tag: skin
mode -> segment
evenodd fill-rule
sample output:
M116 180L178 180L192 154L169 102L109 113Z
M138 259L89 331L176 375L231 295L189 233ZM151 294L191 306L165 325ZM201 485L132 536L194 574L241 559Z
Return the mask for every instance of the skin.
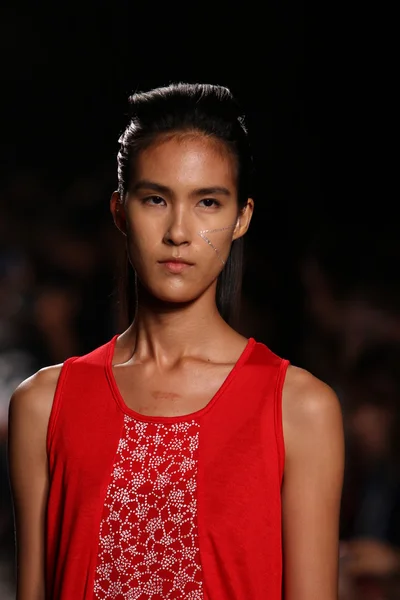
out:
M248 341L227 325L217 311L215 300L217 277L224 266L214 250L199 234L201 230L219 230L208 235L221 257L227 259L232 241L246 234L253 211L253 201L249 199L244 209L238 211L235 161L219 142L201 135L182 134L160 140L141 153L137 160L132 181L125 199L115 192L111 200L111 210L116 224L125 236L130 259L138 275L139 304L135 322L118 338L113 363L116 381L126 404L141 414L170 416L188 414L205 406L221 385ZM284 600L337 600L338 524L343 465L343 430L338 400L330 388L307 372L292 366L288 369L283 394L283 419L286 453L284 482L282 490L285 588ZM45 437L55 388L61 366L57 365L40 371L20 386L13 395L10 406L10 468L15 507L18 548L18 600L44 600L44 518L48 485ZM173 273L160 262L177 256L192 263L181 273ZM205 193L198 190L217 187L225 189Z

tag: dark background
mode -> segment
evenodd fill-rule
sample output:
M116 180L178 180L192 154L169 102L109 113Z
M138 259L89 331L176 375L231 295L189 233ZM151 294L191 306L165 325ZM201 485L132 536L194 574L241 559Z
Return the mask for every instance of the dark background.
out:
M95 212L107 210L108 195L115 185L115 158L118 134L126 124L127 96L134 91L179 80L219 83L230 87L240 100L247 115L257 167L256 190L257 212L249 239L258 257L264 256L274 267L277 293L265 290L266 301L281 305L298 293L293 277L294 263L322 222L341 216L339 204L328 207L320 182L321 105L324 101L323 76L317 59L319 35L314 27L318 15L307 19L302 4L293 3L220 9L205 5L134 6L130 3L111 3L73 2L60 7L33 6L4 8L2 39L6 91L3 95L5 122L2 134L2 162L6 167L4 183L13 182L23 174L28 179L37 173L49 182L59 202L63 191L79 177L102 177L104 184ZM299 303L290 303L283 311L284 317L276 351L292 354L295 350L291 341ZM35 203L32 197L24 205L24 218L44 210L44 200Z
M221 6L202 4L103 2L82 1L59 5L3 3L0 9L1 94L0 259L0 401L4 461L7 436L7 404L12 388L38 368L62 360L72 353L84 353L107 340L119 328L115 292L120 244L108 212L109 197L116 186L117 140L126 123L129 93L176 81L197 81L227 85L239 99L246 113L256 166L254 194L257 209L246 242L247 256L241 329L331 384L341 399L350 446L353 439L353 421L361 403L383 414L397 415L399 386L398 366L400 336L398 258L398 221L393 206L398 193L391 181L392 114L390 108L394 84L388 61L393 45L388 16L338 9L337 13L316 5L289 2ZM6 557L12 555L12 525L5 467L3 467L1 532ZM378 538L396 548L400 540L392 522ZM345 492L353 501L353 517L363 502L362 482L357 491ZM341 537L345 540L355 536L351 519L343 518ZM359 445L370 443L366 432ZM385 459L391 465L392 448Z

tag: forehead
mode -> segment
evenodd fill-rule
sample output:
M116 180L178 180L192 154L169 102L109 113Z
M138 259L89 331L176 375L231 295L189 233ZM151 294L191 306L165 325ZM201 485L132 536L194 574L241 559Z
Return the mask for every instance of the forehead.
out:
M235 159L224 143L214 138L196 133L182 133L168 136L164 136L155 141L152 145L140 152L135 162L134 179L149 179L172 186L181 184L197 186L202 185L224 185L232 188L236 188L236 168Z

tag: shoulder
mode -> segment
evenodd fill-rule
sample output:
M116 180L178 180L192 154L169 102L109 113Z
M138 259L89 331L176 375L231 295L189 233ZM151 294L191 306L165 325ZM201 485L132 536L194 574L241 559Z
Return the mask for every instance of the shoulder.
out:
M21 383L15 390L10 400L9 411L10 420L23 418L35 423L42 421L48 422L58 381L63 364L58 364L41 369Z
M337 395L331 387L304 369L289 365L283 387L282 402L282 413L285 441L285 446L290 449L304 443L309 444L313 441L315 445L334 438L341 443L343 425L341 407Z
M287 417L291 420L303 420L312 422L318 420L335 417L341 417L341 410L339 401L337 395L330 386L307 371L301 368L289 365L286 376L283 388L283 403Z

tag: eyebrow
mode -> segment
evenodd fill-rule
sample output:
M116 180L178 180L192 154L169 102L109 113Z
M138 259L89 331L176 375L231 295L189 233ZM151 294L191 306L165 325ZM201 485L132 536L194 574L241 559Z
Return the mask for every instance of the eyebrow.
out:
M138 191L143 189L150 190L160 193L169 195L173 195L173 191L167 186L148 180L140 180L134 184L131 191L134 193ZM195 197L210 195L218 195L231 196L231 193L228 188L221 186L213 186L209 187L200 188L193 190L189 195Z
M206 187L197 189L192 192L191 195L196 196L217 195L221 195L230 196L231 192L226 188L222 186L213 186L209 187Z

